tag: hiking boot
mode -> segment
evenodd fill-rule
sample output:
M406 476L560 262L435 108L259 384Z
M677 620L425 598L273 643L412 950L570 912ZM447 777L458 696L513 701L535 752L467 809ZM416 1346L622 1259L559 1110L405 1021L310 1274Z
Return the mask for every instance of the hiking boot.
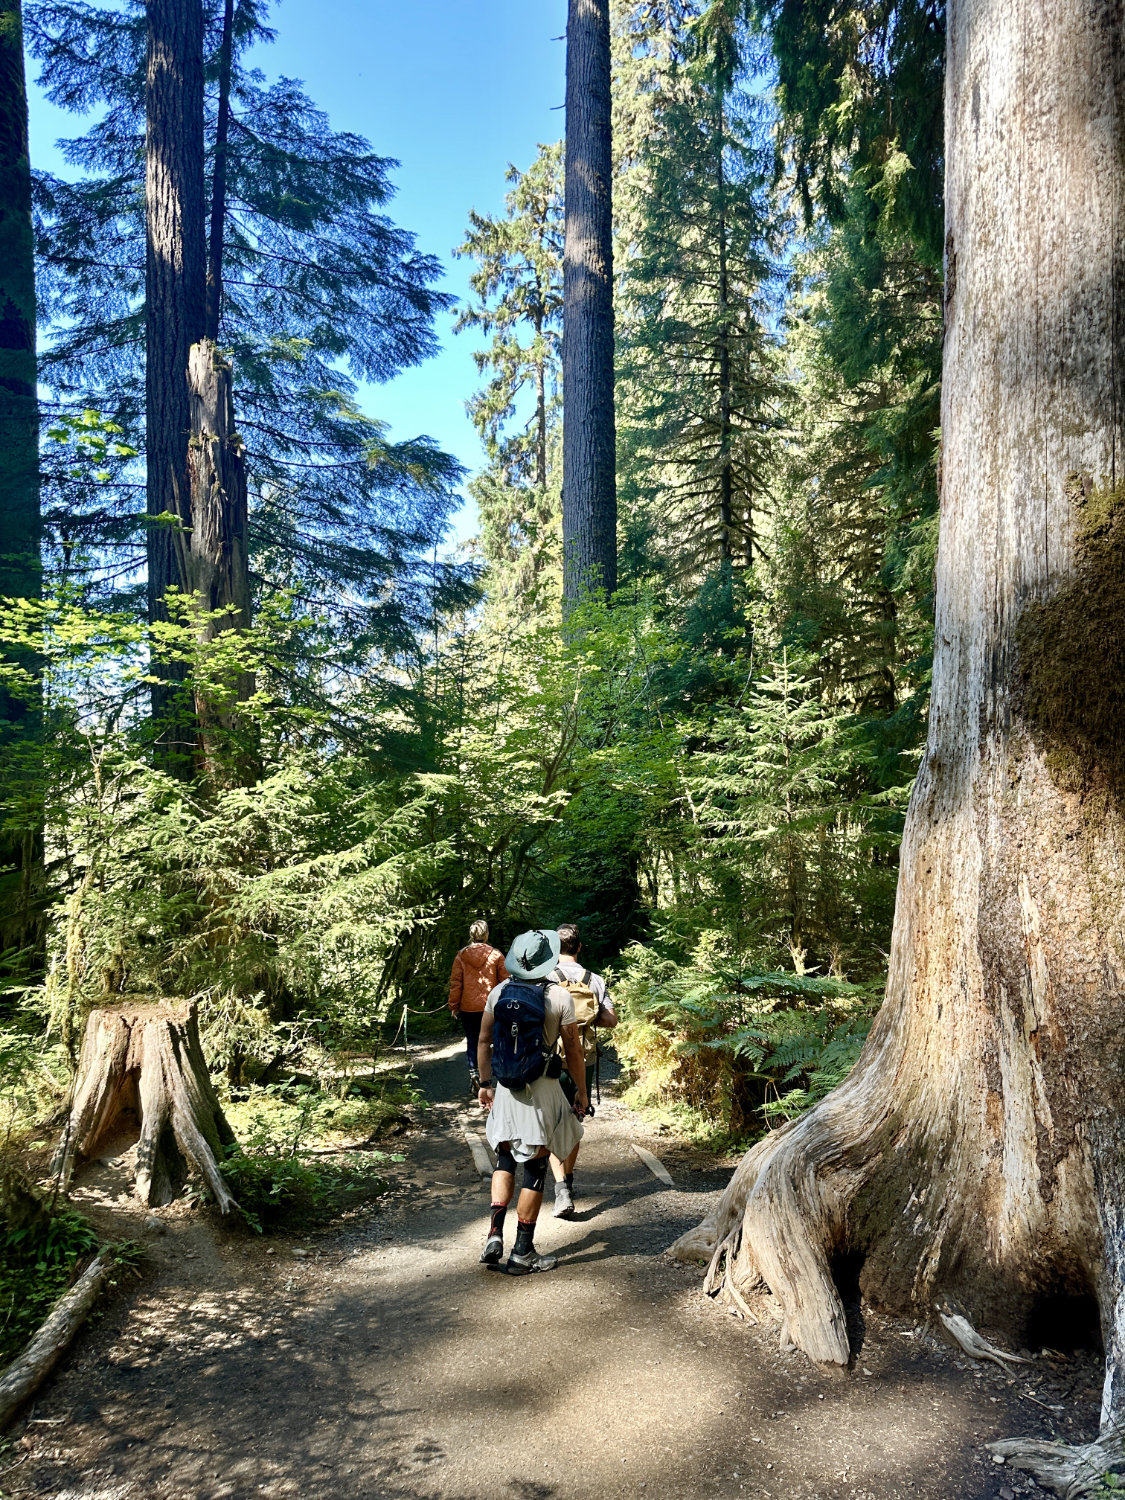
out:
M508 1275L521 1275L549 1271L555 1268L558 1263L558 1257L541 1255L533 1249L520 1255L514 1249L508 1256L507 1269Z
M474 1068L470 1073L469 1079L470 1085L470 1094L474 1099L478 1095L480 1087L480 1075Z
M553 1216L562 1219L572 1219L575 1212L575 1207L571 1191L564 1182L557 1182L555 1186Z
M498 1264L503 1257L504 1248L502 1236L491 1233L480 1256L480 1264L491 1265Z

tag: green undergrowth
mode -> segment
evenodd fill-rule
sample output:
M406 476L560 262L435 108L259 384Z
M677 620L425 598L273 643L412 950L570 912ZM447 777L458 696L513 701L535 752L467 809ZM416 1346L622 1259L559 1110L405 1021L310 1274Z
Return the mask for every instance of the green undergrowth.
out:
M12 1360L24 1348L60 1296L70 1287L79 1264L94 1252L99 1244L93 1227L77 1213L63 1208L47 1217L43 1223L0 1227L0 1368Z
M653 948L629 950L615 988L621 1022L613 1037L628 1083L624 1101L711 1150L734 1149L813 1106L847 1076L860 1053L881 997L882 983L850 984L840 979L807 974L686 964Z
M393 1132L404 1124L402 1105L417 1101L410 1080L387 1079L370 1096L340 1098L320 1090L303 1087L253 1089L227 1106L228 1118L239 1140L220 1167L250 1227L258 1233L303 1228L358 1214L389 1189L385 1168L405 1159L393 1146Z

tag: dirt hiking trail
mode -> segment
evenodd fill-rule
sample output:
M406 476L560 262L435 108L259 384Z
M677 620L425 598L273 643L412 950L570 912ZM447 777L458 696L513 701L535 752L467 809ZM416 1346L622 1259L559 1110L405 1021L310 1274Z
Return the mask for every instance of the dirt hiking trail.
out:
M429 1051L415 1066L432 1105L403 1140L395 1193L366 1224L265 1240L216 1230L200 1216L166 1211L150 1234L145 1278L124 1286L11 1433L16 1445L0 1456L0 1494L75 1500L247 1500L286 1495L311 1500L601 1500L605 1497L764 1497L768 1500L991 1500L1040 1493L1022 1474L993 1464L983 1446L990 1437L1030 1432L1075 1436L1096 1430L1098 1365L1086 1356L1039 1363L1016 1383L991 1365L980 1369L919 1330L857 1309L855 1370L829 1375L778 1349L777 1326L763 1298L761 1323L740 1322L702 1295L700 1270L675 1264L663 1252L675 1236L699 1219L729 1175L688 1147L649 1132L641 1120L608 1096L589 1126L578 1168L578 1215L571 1223L553 1220L549 1187L536 1245L563 1258L555 1272L516 1279L478 1266L490 1198L462 1135L465 1122L483 1135L483 1116L468 1107L460 1043ZM655 1152L673 1175L672 1189L655 1178L631 1147L635 1142Z

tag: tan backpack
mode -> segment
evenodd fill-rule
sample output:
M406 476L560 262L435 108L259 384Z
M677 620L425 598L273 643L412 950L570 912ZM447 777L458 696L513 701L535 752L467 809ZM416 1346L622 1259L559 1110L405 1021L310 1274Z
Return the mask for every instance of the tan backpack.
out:
M591 986L591 971L584 970L581 979L571 980L564 977L559 969L553 976L553 981L568 991L571 996L583 1049L584 1059L588 1065L597 1059L597 1029L596 1022L600 1007L600 1003ZM562 1046L560 1038L559 1049L561 1054Z

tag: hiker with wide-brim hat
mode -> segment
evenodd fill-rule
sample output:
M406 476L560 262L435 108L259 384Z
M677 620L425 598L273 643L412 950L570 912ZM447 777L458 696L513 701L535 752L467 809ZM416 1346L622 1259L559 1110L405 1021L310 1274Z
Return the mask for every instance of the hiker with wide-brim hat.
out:
M583 1137L581 1122L588 1106L582 1050L571 995L549 978L558 964L560 952L558 933L548 930L533 930L517 936L504 960L510 977L491 991L483 1013L478 1054L481 1106L489 1113L486 1135L498 1158L492 1181L491 1223L481 1262L493 1266L503 1258L505 1217L515 1191L516 1164L522 1165L522 1183L517 1205L518 1233L506 1267L511 1275L550 1270L558 1263L556 1257L538 1255L533 1244L535 1225L540 1211L549 1154L565 1160ZM572 1107L558 1081L561 1065L554 1051L560 1039L571 1076L582 1083Z

